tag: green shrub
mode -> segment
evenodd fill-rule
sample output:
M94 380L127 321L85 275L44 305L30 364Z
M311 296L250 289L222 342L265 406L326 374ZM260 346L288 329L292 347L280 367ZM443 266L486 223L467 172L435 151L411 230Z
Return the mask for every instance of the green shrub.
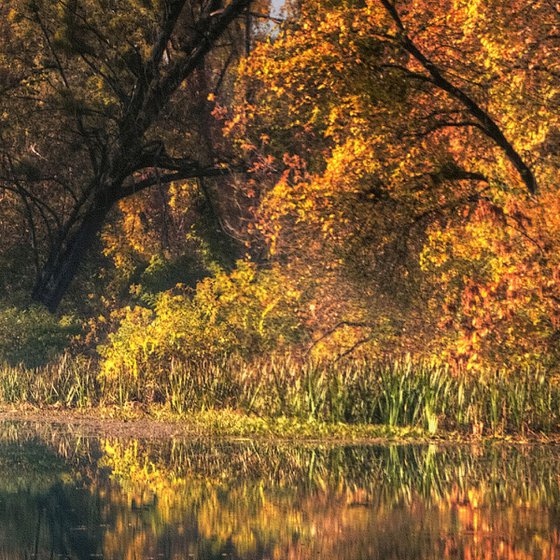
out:
M33 306L26 309L19 309L15 307L0 308L0 361L13 365L22 364L29 368L40 366L52 361L65 350L71 338L79 333L79 325L69 317L56 318L45 309L38 306Z

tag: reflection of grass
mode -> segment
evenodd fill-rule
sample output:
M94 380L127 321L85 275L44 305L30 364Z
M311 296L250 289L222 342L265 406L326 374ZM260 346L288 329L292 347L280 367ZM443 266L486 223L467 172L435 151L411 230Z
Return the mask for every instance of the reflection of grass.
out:
M202 435L210 433L222 436L245 437L259 436L277 438L292 438L330 440L374 440L378 439L391 440L427 439L428 435L423 429L411 427L393 427L384 425L331 423L315 420L301 420L297 418L281 416L277 417L262 417L245 415L232 410L210 410L192 413L183 417L186 430L190 433ZM170 414L164 409L157 410L153 408L153 414L162 419L173 419L177 416Z
M14 554L25 543L39 544L42 559L64 552L58 548L63 541L72 558L101 553L107 558L186 557L188 552L197 558L288 558L301 560L315 557L318 550L325 559L369 558L371 549L388 558L552 558L560 496L558 448L501 445L451 446L380 445L374 446L278 443L249 441L211 441L200 439L152 441L112 438L78 441L63 433L42 428L41 435L26 436L31 448L27 459L14 431L8 430L0 450L20 446L16 456L25 462L40 460L41 453L58 465L65 464L73 484L63 485L54 480L52 487L11 496L0 484L0 503L9 505L9 509L0 508L0 526L11 530L1 537L12 558L33 557ZM22 479L28 479L28 469L23 470ZM438 547L445 541L447 553ZM501 538L512 549L500 545Z
M558 445L512 445L484 443L473 445L427 444L423 445L381 444L373 445L324 443L259 440L221 440L209 441L205 438L151 440L113 437L80 437L60 428L16 423L2 423L0 433L0 467L2 474L0 492L5 492L17 474L24 481L46 472L54 475L53 483L65 478L95 481L104 475L106 466L118 481L130 488L145 489L187 485L196 480L206 485L227 488L246 484L270 488L282 488L282 494L329 490L345 496L357 489L363 502L393 504L419 497L428 502L443 500L468 500L468 493L477 487L483 494L478 504L517 503L531 506L546 505L556 507L560 504L560 454Z
M171 443L125 442L114 438L103 441L103 465L109 467L117 481L132 491L189 485L197 481L209 488L228 489L248 486L281 490L282 495L327 491L366 504L393 505L421 498L426 503L469 501L476 489L478 506L506 503L557 507L560 502L560 484L556 474L560 468L560 455L555 447L514 447L501 445L438 447L431 445L394 445L360 446L296 445L244 442L214 443L175 441ZM252 498L261 500L257 492Z
M455 374L439 363L406 359L389 362L349 361L334 364L286 357L265 359L251 364L236 358L205 362L172 365L160 371L109 379L96 377L95 365L66 358L59 364L33 371L7 367L0 369L0 402L15 404L30 403L38 406L53 405L76 408L111 404L121 408L121 416L126 414L127 406L133 403L161 416L190 419L194 429L204 422L206 431L235 435L252 435L257 434L319 436L327 433L336 437L346 437L361 433L361 438L388 435L379 428L364 428L365 424L390 427L390 434L399 434L404 426L432 434L442 429L467 433L497 435L558 432L560 425L560 383L539 371L513 372L488 372L477 377ZM245 414L244 418L227 411L232 410Z
M252 509L263 500L262 489L266 489L274 495L295 498L304 494L328 494L347 503L384 507L413 503L420 499L424 505L476 503L476 507L510 504L525 507L549 507L557 509L560 502L560 483L557 476L560 468L560 455L555 447L516 447L496 445L447 447L402 445L358 446L297 445L244 442L233 443L175 442L167 444L128 443L113 439L104 441L103 465L110 467L116 480L125 488L138 494L150 489L156 494L167 488L176 493L178 488L194 488L201 484L206 493L215 491L224 495L236 489L236 500L240 500L241 489L245 492L245 500L255 500L243 506Z

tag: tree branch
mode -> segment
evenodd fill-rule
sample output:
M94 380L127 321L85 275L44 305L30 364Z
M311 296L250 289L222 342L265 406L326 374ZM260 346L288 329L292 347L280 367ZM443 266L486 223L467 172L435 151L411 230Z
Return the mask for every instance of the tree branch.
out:
M396 25L400 35L398 39L403 48L421 64L430 75L435 86L446 92L463 105L471 115L475 117L480 123L487 136L497 145L501 148L520 175L528 190L532 195L537 192L538 186L535 176L521 156L505 136L501 129L488 113L471 97L461 89L450 82L444 75L440 68L423 53L408 35L403 22L394 4L389 0L379 0Z
M226 30L233 20L252 4L252 0L233 0L224 10L217 14L203 18L199 23L196 35L183 50L188 54L178 61L164 78L151 86L144 104L141 117L146 121L140 125L143 130L159 112L179 86L199 65L218 39Z
M193 179L216 177L222 177L230 175L236 171L242 172L242 169L232 169L231 167L215 166L213 167L194 167L180 171L163 175L157 174L152 177L123 186L117 193L116 202L158 184L168 184L172 182Z
M331 328L324 333L318 338L314 340L305 352L305 355L309 354L314 347L322 341L332 335L341 328L345 327L358 328L373 328L375 325L369 322L362 322L348 321L344 320L340 321Z

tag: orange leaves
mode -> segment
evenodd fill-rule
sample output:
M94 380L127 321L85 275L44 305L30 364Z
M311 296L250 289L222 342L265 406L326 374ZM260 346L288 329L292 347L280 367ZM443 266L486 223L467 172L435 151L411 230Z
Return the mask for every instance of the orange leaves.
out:
M553 355L559 302L560 208L558 193L558 160L553 141L560 125L556 102L560 96L559 86L550 75L550 52L558 52L545 29L553 29L551 3L493 0L425 2L420 0L406 0L396 3L401 23L377 0L359 2L311 0L303 3L300 18L289 23L275 40L258 47L242 73L251 90L251 103L244 106L246 142L259 163L267 161L270 172L260 186L257 228L268 241L273 260L281 261L297 277L328 271L330 292L349 299L332 305L402 326L404 345L413 344L413 330L425 338L419 347L454 355L477 364L509 363L517 365ZM526 198L528 182L511 151L532 169L541 188L540 197ZM405 33L425 58L418 57L402 37ZM540 59L549 61L548 70L538 66Z
M510 197L501 209L486 200L461 223L456 223L444 232L433 226L423 258L424 270L432 275L432 281L438 288L439 300L444 302L440 325L448 332L455 332L448 350L457 353L476 367L507 364L516 367L536 362L557 360L557 350L553 341L559 325L560 303L558 283L560 262L557 250L560 230L556 204L545 205L537 203L527 204L524 212L517 197Z

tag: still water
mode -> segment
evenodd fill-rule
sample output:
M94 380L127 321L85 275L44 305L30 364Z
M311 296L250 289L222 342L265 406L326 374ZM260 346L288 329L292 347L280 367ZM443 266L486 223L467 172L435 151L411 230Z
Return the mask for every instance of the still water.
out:
M0 559L220 559L352 560L381 559L560 559L560 448L553 446L337 446L177 440L141 440L80 435L64 430L13 423L0 423Z

